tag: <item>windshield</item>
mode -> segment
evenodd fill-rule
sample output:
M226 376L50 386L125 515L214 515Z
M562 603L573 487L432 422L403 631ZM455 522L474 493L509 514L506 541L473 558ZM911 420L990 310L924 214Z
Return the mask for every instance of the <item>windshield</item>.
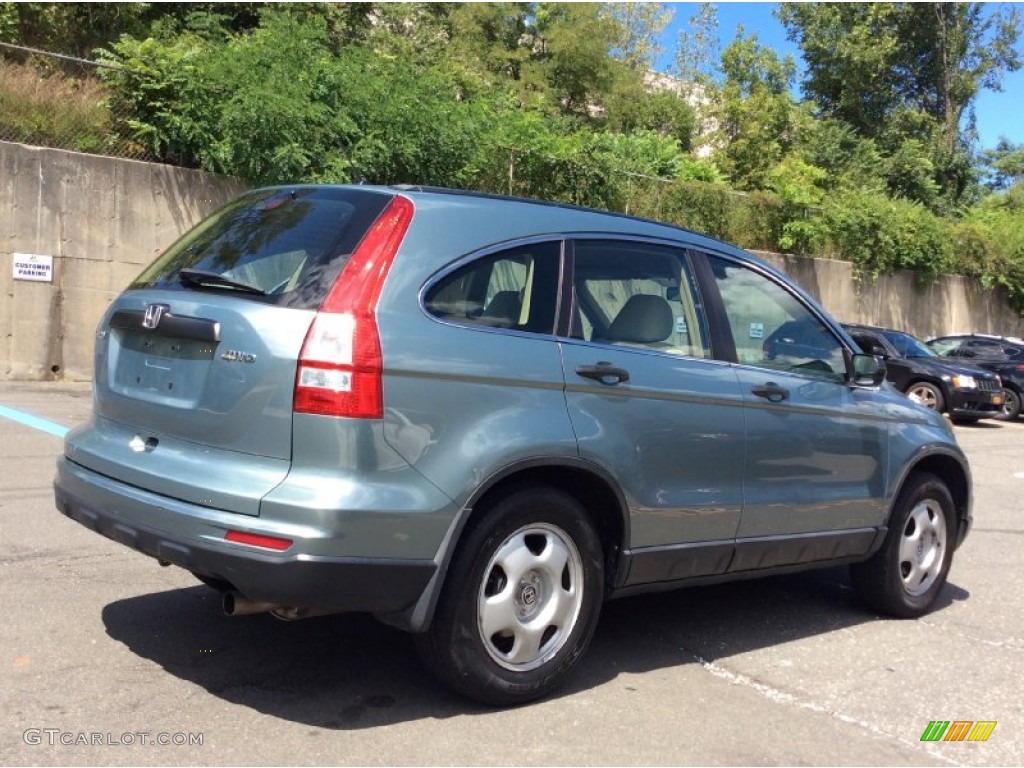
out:
M901 356L909 358L922 357L937 357L936 353L921 341L908 334L894 331L884 331L882 334L896 350Z
M173 245L129 287L134 289L149 288L230 292L251 299L286 306L309 308L318 306L357 243L388 201L388 195L343 187L299 187L263 189L247 193L204 220Z

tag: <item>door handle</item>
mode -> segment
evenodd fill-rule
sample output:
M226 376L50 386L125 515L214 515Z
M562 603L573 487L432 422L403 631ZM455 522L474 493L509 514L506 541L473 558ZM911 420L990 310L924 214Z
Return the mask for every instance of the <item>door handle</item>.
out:
M770 402L777 403L788 399L789 395L789 391L773 382L768 382L762 386L754 387L751 391L753 395L767 399Z
M587 378L595 380L603 384L610 385L622 383L629 381L629 374L627 370L614 366L610 363L605 361L601 361L594 365L578 365L575 370L578 375Z

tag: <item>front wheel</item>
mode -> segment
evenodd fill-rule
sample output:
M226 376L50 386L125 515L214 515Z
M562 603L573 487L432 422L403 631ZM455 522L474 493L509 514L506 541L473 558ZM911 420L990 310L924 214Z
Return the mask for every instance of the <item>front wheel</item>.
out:
M900 618L910 618L922 615L931 608L945 583L951 562L956 533L956 521L953 500L946 485L935 475L921 472L912 476L901 492L893 509L886 538L880 550L867 561L850 566L854 589L871 608Z
M937 386L927 382L915 382L906 390L906 395L911 399L930 409L941 413L945 411L945 400L941 391Z
M1019 417L1021 409L1021 402L1020 395L1012 389L1005 388L1003 391L1003 404L999 413L995 418L1000 420L1009 421L1014 421Z
M603 598L603 557L601 545L582 506L573 497L554 489L537 487L519 490L492 505L462 543L449 570L431 627L426 633L417 636L417 649L429 670L455 690L480 702L499 706L520 704L543 696L562 684L582 655L594 632Z

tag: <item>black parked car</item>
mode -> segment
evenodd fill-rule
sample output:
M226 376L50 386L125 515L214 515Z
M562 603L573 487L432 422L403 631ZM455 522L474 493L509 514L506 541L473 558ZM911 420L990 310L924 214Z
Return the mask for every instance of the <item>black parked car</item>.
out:
M1001 414L995 418L1006 420L1016 420L1021 413L1022 393L1024 389L1024 338L979 334L955 334L931 339L927 343L940 357L947 357L992 371L999 375L1004 387L1004 401Z
M878 355L884 358L887 370L886 378L898 389L927 407L947 414L955 423L968 423L1001 415L1003 403L1003 389L999 376L982 368L939 357L930 347L910 334L890 329L844 323L845 328L865 353Z

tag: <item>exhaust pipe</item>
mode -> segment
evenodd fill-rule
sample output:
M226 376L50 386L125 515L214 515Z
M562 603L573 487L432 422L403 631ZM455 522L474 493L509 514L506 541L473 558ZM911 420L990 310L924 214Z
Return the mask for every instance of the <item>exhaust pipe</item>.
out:
M286 621L294 621L306 618L331 614L333 611L283 605L271 602L252 600L236 590L230 590L223 593L222 607L225 614L229 616L237 616L250 615L269 612L277 618Z
M270 612L282 608L282 606L271 602L251 600L236 590L230 590L223 593L222 606L225 615L233 616L249 615Z
M332 614L335 611L289 606L276 606L272 611L273 615L280 620L289 622L304 619Z

